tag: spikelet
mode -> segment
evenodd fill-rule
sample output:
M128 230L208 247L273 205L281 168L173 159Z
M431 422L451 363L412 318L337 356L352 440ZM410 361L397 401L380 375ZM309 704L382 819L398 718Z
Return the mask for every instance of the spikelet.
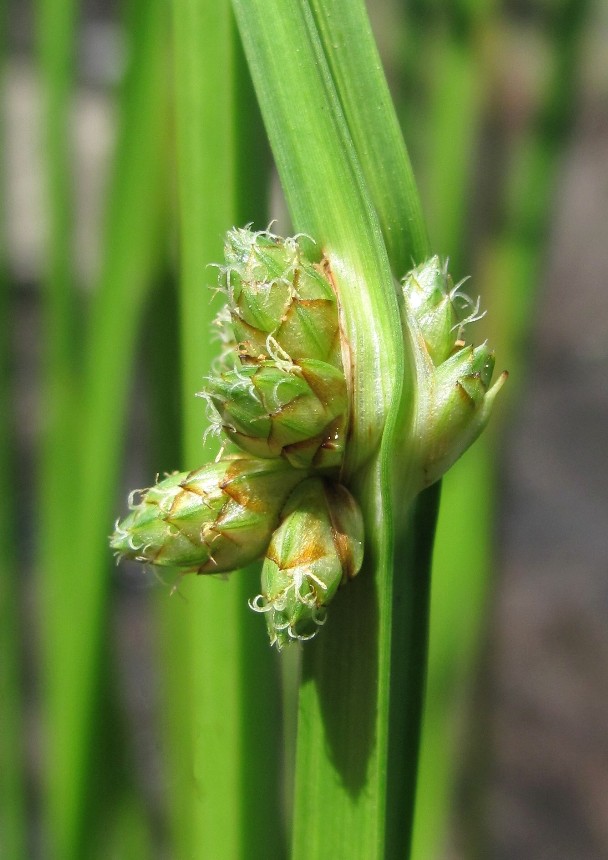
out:
M301 359L298 364L277 366L276 362L266 361L232 370L225 370L209 378L205 392L218 414L222 429L229 438L244 451L261 458L283 457L296 468L308 468L312 466L321 469L339 467L342 459L344 439L344 424L347 408L347 397L342 371L325 362Z
M250 603L253 609L265 614L271 642L279 648L294 642L312 638L325 620L327 606L333 598L339 586L355 576L360 569L363 558L363 524L361 512L352 495L341 484L317 478L311 478L301 483L291 495L283 511L281 524L275 532L267 551L262 572L262 592Z
M269 356L268 348L269 338L294 361L313 359L329 363L338 368L342 367L337 299L322 267L309 261L301 250L297 238L281 238L267 231L256 232L246 229L234 229L228 232L224 250L226 265L220 269L219 286L227 294L233 339L245 361Z
M411 271L403 280L403 294L409 320L417 334L418 364L424 369L417 380L416 409L412 438L418 449L420 466L418 488L422 489L438 480L475 440L487 424L495 397L507 378L504 372L491 387L495 359L486 344L473 348L462 340L467 325L480 318L479 303L474 304L460 289L460 284L455 287L444 263L436 256Z
M281 510L288 496L304 475L279 460L257 460L252 458L228 457L191 472L174 473L143 493L140 502L132 507L131 513L121 522L117 523L111 542L111 547L124 557L156 565L182 567L186 572L213 573L232 571L262 556L278 523Z
M338 469L342 461L348 413L348 397L341 357L340 333L337 301L331 285L321 267L310 262L303 253L296 238L284 239L265 231L256 233L246 229L235 229L228 233L225 249L226 266L220 268L219 289L228 296L228 305L219 318L225 346L224 360L209 378L202 394L212 406L218 427L242 450L259 457L283 457L295 468Z

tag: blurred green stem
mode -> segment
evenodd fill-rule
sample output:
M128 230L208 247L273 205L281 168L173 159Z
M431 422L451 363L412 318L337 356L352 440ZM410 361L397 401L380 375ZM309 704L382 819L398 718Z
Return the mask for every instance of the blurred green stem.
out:
M445 835L451 790L455 775L455 726L476 720L468 711L466 699L478 655L492 573L493 546L492 525L497 508L495 454L498 435L492 431L484 436L445 479L442 507L438 525L433 578L429 666L413 856L422 860L439 855ZM540 269L558 163L571 122L587 4L573 1L557 4L549 13L550 25L546 34L549 51L545 88L541 95L536 119L518 149L513 173L509 173L506 208L498 235L490 236L489 248L483 249L477 262L479 283L493 322L490 339L502 365L510 369L509 398L516 396L523 369L526 341L532 320L537 291L535 284ZM436 183L434 214L445 205L447 217L436 217L445 232L437 235L445 251L458 261L463 257L456 241L463 236L462 225L467 213L466 185L462 183L465 149L451 164L457 178L446 188L463 189L459 195L442 197L440 182ZM439 178L438 160L444 160L439 143L428 173ZM451 143L450 124L439 123L444 132L435 139ZM492 74L480 67L475 73L475 80L492 80ZM453 128L462 128L461 118L452 117Z
M96 733L96 706L103 655L109 560L106 538L110 530L121 450L132 359L144 300L155 268L160 212L164 200L162 176L166 108L165 7L156 0L135 0L130 9L131 17L128 32L133 44L129 67L122 94L118 136L106 216L101 268L91 309L81 381L77 444L63 443L64 471L77 477L72 496L63 513L70 526L69 556L62 565L47 566L44 611L47 657L47 727L49 742L46 793L46 811L50 857L71 860L81 856L90 750Z
M40 525L37 551L40 577L41 636L45 705L49 706L47 728L51 737L55 732L54 721L63 722L63 706L57 699L56 715L51 715L51 702L58 689L56 684L62 672L69 672L70 663L59 666L56 643L65 622L64 609L54 615L53 608L58 600L63 602L69 583L70 558L73 554L75 473L72 460L76 443L76 387L78 347L75 324L76 301L71 248L73 159L71 155L70 117L73 95L73 73L76 3L71 0L39 0L35 10L42 100L41 128L46 235L43 268L43 328L45 337L42 361L42 423L38 501ZM48 797L50 801L54 766L50 751L47 778ZM50 802L47 824L49 833L56 824ZM56 748L56 771L61 770L61 750Z
M42 99L41 126L46 234L43 268L43 328L45 336L41 366L42 370L41 448L38 499L40 526L37 551L40 575L40 606L44 608L41 639L45 702L50 708L55 680L61 673L55 646L65 620L62 612L55 616L52 609L59 594L62 600L69 585L66 576L73 550L73 495L76 484L71 460L76 443L76 381L78 348L75 324L75 303L71 234L73 208L72 187L70 119L73 95L74 42L77 6L74 0L39 0L36 9L36 29ZM56 823L50 813L47 823L49 832ZM49 712L47 728L53 734L53 719ZM52 782L50 763L47 788ZM68 672L69 663L62 668Z
M488 459L491 446L487 432L444 479L433 561L429 655L411 858L426 860L439 855L448 821L450 791L455 771L454 726L462 723L462 704L466 697L464 679L470 672L479 639L485 605L488 572L491 564L491 536L494 490ZM450 259L450 268L457 279L466 273L472 209L475 197L470 188L488 78L484 45L491 39L493 2L482 2L453 4L443 15L437 14L427 33L425 75L430 103L427 120L421 122L425 132L424 184L436 250ZM462 625L462 605L467 605L466 625Z
M25 797L22 667L22 652L17 547L16 489L19 485L15 463L15 403L12 367L13 361L11 338L15 316L7 256L5 164L0 165L0 402L2 406L0 413L0 546L2 554L2 575L0 579L0 755L0 844L7 857L17 860L25 860L28 827ZM7 16L5 6L0 12L0 95L5 96L5 68L6 48L5 39ZM0 143L6 143L4 116L0 116Z
M17 520L14 504L18 482L14 462L13 425L12 421L14 401L10 369L10 310L8 277L1 261L0 278L0 401L3 405L0 418L0 546L2 550L2 575L0 579L0 721L2 728L0 735L0 843L8 856L17 860L26 856L27 821L25 802L22 669L22 655L20 607L20 590L18 586L18 562L16 550Z
M449 258L451 271L457 281L466 274L466 259L471 237L466 233L475 200L473 182L476 150L489 77L484 72L487 44L491 39L490 21L495 0L478 0L472 3L464 1L451 5L437 31L430 49L431 88L425 159L425 200L432 226L433 246L436 253Z
M538 109L527 132L519 143L508 178L505 204L498 231L490 237L485 257L484 275L486 280L494 285L501 321L500 330L496 332L496 345L508 358L513 383L518 386L522 375L528 337L538 296L537 281L550 222L552 200L556 190L557 171L575 118L576 98L580 83L578 75L584 48L584 30L591 6L590 0L560 0L547 11L548 19L542 33L548 44L549 53L544 72L544 85L540 93Z
M169 810L177 857L280 857L285 845L280 820L268 827L268 811L279 808L279 724L276 656L269 651L263 627L247 606L247 599L256 593L257 567L232 574L226 583L213 577L186 577L179 585L180 594L161 610L167 710L166 721L174 786ZM260 151L254 111L241 109L248 94L228 1L173 0L181 266L180 290L182 369L182 406L184 418L184 464L192 469L214 458L218 445L212 440L203 446L206 418L203 403L195 397L218 349L211 339L211 323L222 302L207 287L215 281L215 271L208 265L222 261L224 233L242 218L265 219L262 187L267 176L264 160L252 161Z
M39 489L40 523L39 555L42 569L57 571L65 568L71 552L72 525L65 512L72 505L74 471L66 468L66 451L76 443L75 405L78 349L72 249L73 199L72 117L74 88L73 71L77 5L75 0L36 0L36 28L42 101L41 128L45 224L46 228L43 269L43 300L44 340L42 401L42 448Z

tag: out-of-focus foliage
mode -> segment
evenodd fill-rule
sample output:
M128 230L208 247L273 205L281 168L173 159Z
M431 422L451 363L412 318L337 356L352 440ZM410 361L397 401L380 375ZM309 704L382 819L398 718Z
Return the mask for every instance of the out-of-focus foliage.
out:
M278 687L279 669L245 600L255 592L258 570L242 572L243 583L153 578L113 564L106 540L127 487L146 484L157 465L193 468L216 455L203 445L204 405L194 399L218 346L210 343L212 261L219 261L225 230L252 220L266 227L273 180L255 101L229 5L218 0L173 0L173 18L161 0L136 0L78 8L71 0L39 0L29 20L20 4L4 5L0 31L3 93L0 267L0 519L2 660L0 664L0 850L12 858L158 857L208 856L217 833L216 858L285 856L293 764L283 749ZM469 294L481 293L491 321L476 324L513 375L512 401L518 393L561 162L574 118L592 4L578 0L549 3L370 3L423 199L433 252L450 257L455 280L472 273ZM497 493L496 432L465 457L444 486L433 581L430 656L413 856L419 860L440 856L457 765L454 738L472 718L462 704L474 673L495 563L491 538ZM351 100L349 135L379 163L393 131L384 125L374 133L370 81L335 59L327 63ZM397 200L412 193L403 170L388 178L379 169L365 179L376 207L392 181ZM401 278L427 240L422 230L407 247L396 229L390 257ZM306 4L328 44L346 37L320 0ZM294 698L286 697L286 725L293 725ZM332 737L333 754L349 759L338 738ZM208 762L208 772L191 771L191 762ZM183 432L174 416L181 396ZM353 787L361 789L363 774L351 773ZM381 227L390 235L389 204ZM480 823L471 815L473 842Z

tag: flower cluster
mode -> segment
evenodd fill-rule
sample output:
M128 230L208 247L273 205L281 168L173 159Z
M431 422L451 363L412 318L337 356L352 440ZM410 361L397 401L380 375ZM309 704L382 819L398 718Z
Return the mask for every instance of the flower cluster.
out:
M219 289L227 295L227 305L217 319L224 350L201 395L207 402L210 427L241 451L189 473L175 473L143 493L137 505L131 500L131 513L117 525L110 544L119 554L147 563L172 566L200 574L232 571L265 555L261 592L249 605L266 616L271 642L280 648L293 641L311 638L325 619L325 609L339 586L360 571L363 552L363 521L355 499L339 481L348 417L348 397L342 358L337 300L323 267L307 261L296 239L282 239L270 233L236 229L228 233L225 249L226 265L219 269Z
M495 397L507 378L505 371L490 388L495 362L494 355L485 343L475 348L464 340L466 326L480 318L479 303L473 304L467 295L460 291L462 284L454 285L445 264L435 256L408 273L402 283L407 317L416 334L418 373L414 423L409 437L418 448L418 488L423 489L439 479L477 438L487 423Z
M296 238L283 239L267 232L234 229L228 233L218 287L228 299L216 321L224 348L201 395L207 401L210 430L224 435L224 447L238 449L193 472L172 474L138 495L131 494L129 515L117 524L110 543L119 555L157 565L168 565L199 574L229 572L264 556L260 594L249 602L252 609L265 615L271 642L280 648L294 641L312 638L325 620L326 608L340 585L359 573L363 558L363 519L356 501L339 479L349 423L349 401L337 299L326 266L308 261ZM403 281L405 316L416 345L416 404L408 437L418 491L436 481L476 438L487 422L492 403L506 375L490 387L495 359L485 344L474 349L463 340L466 325L479 317L478 308L452 282L446 267L436 256L409 272Z

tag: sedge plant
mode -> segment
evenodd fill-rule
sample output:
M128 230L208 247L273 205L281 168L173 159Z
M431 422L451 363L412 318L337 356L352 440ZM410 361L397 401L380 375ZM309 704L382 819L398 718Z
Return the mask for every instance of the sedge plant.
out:
M150 482L112 537L116 551L162 567L180 592L170 601L162 588L154 602L155 642L162 681L162 762L168 785L166 839L173 857L407 857L412 827L426 655L431 559L440 477L481 431L504 377L492 381L493 353L484 343L475 347L476 285L461 287L466 178L475 127L453 109L466 101L466 116L478 122L481 96L477 38L493 4L457 4L454 18L434 47L434 108L427 126L431 223L426 226L413 173L361 0L172 0L172 71L169 75L167 7L164 3L129 0L125 25L130 62L121 88L98 275L90 296L78 291L72 250L73 198L69 136L77 10L73 0L43 0L36 6L43 99L44 159L48 236L44 259L44 363L38 563L44 748L42 813L45 847L50 857L151 856L154 839L135 775L112 759L127 756L123 718L116 710L109 651L110 555L108 548L131 373L152 285L174 248L165 228L173 216L166 174L176 168L179 233L179 327L172 327L162 305L142 339L143 367L161 404L180 387L183 419L182 450L149 465ZM556 153L549 132L565 103L558 98L576 39L566 14L546 116L519 162L503 238L489 264L519 286L531 281L539 250L515 229L524 220L538 232ZM11 800L6 842L15 857L26 856L29 837L19 738L19 634L11 614L3 628L7 669L1 683L15 694L4 700L3 795ZM262 199L268 176L254 105L258 98L292 222L292 239L275 235ZM280 726L279 668L299 701L288 702L285 724L297 718L297 740ZM5 486L10 487L6 415L0 438ZM221 266L214 299L204 288L212 262ZM466 551L486 552L477 520ZM413 69L421 41L414 27L407 52ZM4 583L3 602L17 600L14 576ZM159 354L164 350L168 382L154 376ZM13 519L11 492L6 491L3 528ZM180 470L152 481L156 470L171 465ZM3 328L1 360L6 363L8 335ZM437 764L430 780L449 781ZM444 79L459 97L444 99ZM225 582L211 574L237 570ZM282 758L295 745L295 764ZM454 162L443 159L449 143Z
M335 817L333 854L347 828L354 827L347 844L366 857L407 850L412 812L411 774L414 768L425 623L406 633L409 653L397 655L394 648L411 618L416 554L404 543L405 534L414 547L419 536L408 526L417 494L434 484L482 430L504 375L491 387L494 359L487 346L471 347L461 338L478 311L449 276L446 263L429 256L415 188L383 78L373 74L367 95L378 95L387 117L386 171L372 183L379 152L360 163L365 114L352 88L354 78L340 74L342 57L327 29L327 14L359 36L360 56L374 69L375 51L362 6L337 3L264 10L254 2L234 5L257 93L295 226L306 232L286 240L267 231L233 230L228 235L219 285L229 300L219 319L224 351L204 390L212 423L224 433L230 454L220 451L215 463L164 478L133 502L131 515L117 524L112 544L119 553L146 562L171 565L200 574L233 570L265 553L261 592L250 605L266 617L271 642L279 647L313 638L338 587L358 574L365 551L367 583L357 602L345 603L336 630L342 642L336 651L336 635L324 637L304 672L300 721L307 709L309 737L300 731L293 856L325 856L327 841L308 827L314 804L329 804ZM319 711L325 678L318 658L343 670L341 711L357 697L366 721L376 709L379 721L366 738L352 720L346 722L351 761L337 765L359 768L360 790L354 792L345 773L341 787L323 780L323 769L336 769L336 762L314 760L316 773L301 765L314 735L332 731ZM395 725L395 686L404 678L412 712ZM372 673L358 679L346 666L344 654L377 664ZM398 284L393 269L414 249L418 264ZM396 748L410 754L409 775L387 764ZM397 204L383 206L390 180L402 171ZM294 43L300 48L287 76L280 57ZM410 603L402 620L394 612L404 595ZM293 89L302 95L297 114L292 107ZM314 681L319 699L307 702ZM434 519L432 511L426 522L427 540ZM390 232L399 219L400 233Z

